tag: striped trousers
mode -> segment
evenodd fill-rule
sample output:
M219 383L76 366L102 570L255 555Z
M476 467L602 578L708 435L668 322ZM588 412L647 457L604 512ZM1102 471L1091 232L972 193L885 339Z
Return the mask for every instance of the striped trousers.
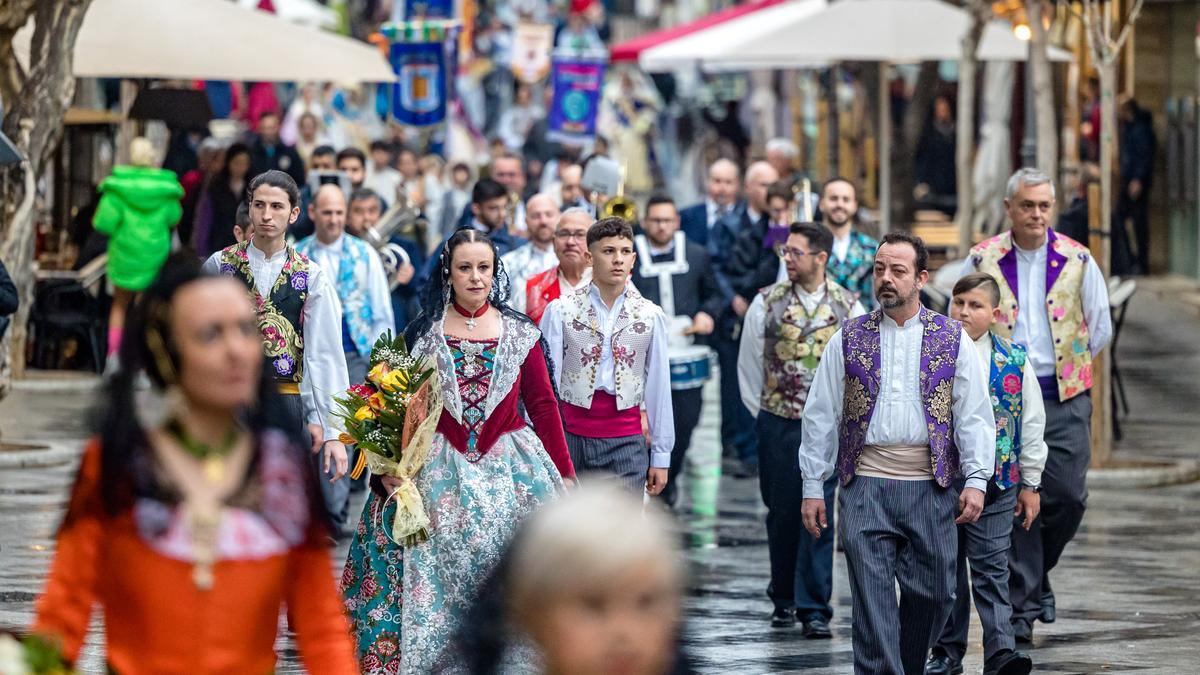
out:
M649 449L643 436L639 435L610 438L595 438L576 435L568 431L565 434L570 457L577 473L597 472L614 476L622 483L639 495L644 492L649 464Z
M907 481L858 476L839 492L839 535L844 546L853 598L853 645L855 672L862 675L922 675L927 655L946 623L954 602L956 580L957 532L955 520L959 495L953 490L939 487L933 480ZM897 602L896 585L901 590Z

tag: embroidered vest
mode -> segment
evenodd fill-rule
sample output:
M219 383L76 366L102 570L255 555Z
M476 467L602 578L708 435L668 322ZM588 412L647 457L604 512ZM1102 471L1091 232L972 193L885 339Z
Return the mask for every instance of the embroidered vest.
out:
M846 256L842 261L831 254L827 265L827 274L830 279L849 292L869 310L876 306L873 287L873 269L874 257L879 244L875 239L856 230L851 230Z
M535 324L539 324L547 306L554 300L559 298L561 291L558 281L558 265L545 271L530 277L526 283L525 291L526 295L526 314L533 320Z
M597 373L601 357L603 333L599 318L591 303L589 285L559 299L564 320L563 333L564 350L561 371L560 396L566 402L584 408L590 408L596 387ZM647 353L651 344L655 318L662 310L646 299L630 284L620 311L615 321L611 341L611 347L615 371L614 377L618 411L641 405L644 399Z
M311 265L309 259L289 245L285 251L286 258L282 270L271 289L269 297L259 296L249 264L248 248L251 244L249 240L222 250L220 258L220 274L238 278L244 283L255 306L265 355L272 365L276 379L300 383L303 379L303 345L302 312L308 296L308 284Z
M342 307L342 316L356 349L361 356L368 358L377 336L372 335L372 327L375 319L374 310L368 299L370 265L368 256L377 255L367 243L351 235L345 234L341 238L342 246L338 270L324 270L329 274L334 275L336 292ZM297 252L310 258L317 242L314 234L298 242L295 247Z
M1080 296L1087 263L1091 256L1087 247L1049 229L1048 234L1046 280L1046 310L1053 338L1059 399L1066 401L1090 389L1092 385L1092 358L1089 346L1089 331L1084 318ZM970 252L976 269L996 277L1001 291L1001 320L992 326L994 332L1011 340L1017 319L1019 308L1016 249L1009 231L977 244Z
M766 312L764 354L764 384L761 396L761 409L784 418L797 420L802 418L808 392L826 345L839 326L850 314L854 305L854 298L849 292L831 281L826 281L826 295L811 316L796 297L792 281L783 281L768 287L762 291Z
M1022 389L1026 352L1023 347L997 335L992 335L992 357L989 368L990 393L996 425L996 462L993 480L1001 489L1008 489L1020 483L1021 428L1023 404Z
M952 400L955 365L961 340L961 323L922 307L918 316L924 327L920 358L919 382L930 445L931 463L935 481L946 488L959 470L959 453L952 436ZM876 310L867 315L847 320L843 327L843 353L845 365L845 388L842 419L840 425L837 467L843 486L848 484L854 477L881 386L881 364L880 325L883 312Z

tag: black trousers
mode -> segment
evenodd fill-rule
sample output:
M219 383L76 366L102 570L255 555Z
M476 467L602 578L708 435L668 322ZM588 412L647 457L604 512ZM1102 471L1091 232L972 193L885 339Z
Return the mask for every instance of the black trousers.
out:
M819 615L827 620L833 616L831 604L834 543L833 527L834 495L837 481L836 474L824 483L824 496L830 527L819 539L815 539L803 526L801 514L803 479L798 460L803 421L783 418L761 410L756 423L759 452L759 481L762 498L768 510L766 521L771 569L771 580L766 592L778 610L795 608L800 619L805 620Z
M679 495L677 479L681 473L694 430L698 423L703 404L702 397L703 387L697 387L688 389L672 390L673 415L675 434L675 441L672 451L667 484L662 494L662 498L672 508L678 500Z
M329 482L335 469L331 466L328 472L324 472L324 452L312 453L310 446L304 449L309 456L310 464L316 477L325 507L335 528L340 529L344 527L348 520L350 481L347 476L335 482ZM301 431L302 437L311 443L311 438L303 412L301 395L284 395L282 397L295 424Z
M1041 614L1041 595L1049 590L1049 573L1056 565L1063 551L1076 533L1083 518L1087 500L1086 477L1090 461L1090 425L1092 409L1090 394L1085 393L1064 402L1049 399L1045 400L1046 416L1045 438L1049 451L1042 481L1041 512L1028 532L1014 522L1010 555L1010 590L1013 618L1032 622Z

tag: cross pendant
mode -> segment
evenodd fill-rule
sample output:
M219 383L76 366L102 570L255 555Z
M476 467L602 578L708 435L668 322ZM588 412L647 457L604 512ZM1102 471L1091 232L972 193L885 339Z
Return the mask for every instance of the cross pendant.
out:
M464 321L466 326L469 331L473 331L476 326L476 322L474 318L468 318Z

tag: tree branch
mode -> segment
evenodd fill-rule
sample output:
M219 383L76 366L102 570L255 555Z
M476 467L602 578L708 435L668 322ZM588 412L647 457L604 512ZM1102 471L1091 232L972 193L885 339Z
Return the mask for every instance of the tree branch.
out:
M1119 36L1113 44L1114 51L1119 52L1128 38L1145 1L1143 0L1137 0L1126 21Z

